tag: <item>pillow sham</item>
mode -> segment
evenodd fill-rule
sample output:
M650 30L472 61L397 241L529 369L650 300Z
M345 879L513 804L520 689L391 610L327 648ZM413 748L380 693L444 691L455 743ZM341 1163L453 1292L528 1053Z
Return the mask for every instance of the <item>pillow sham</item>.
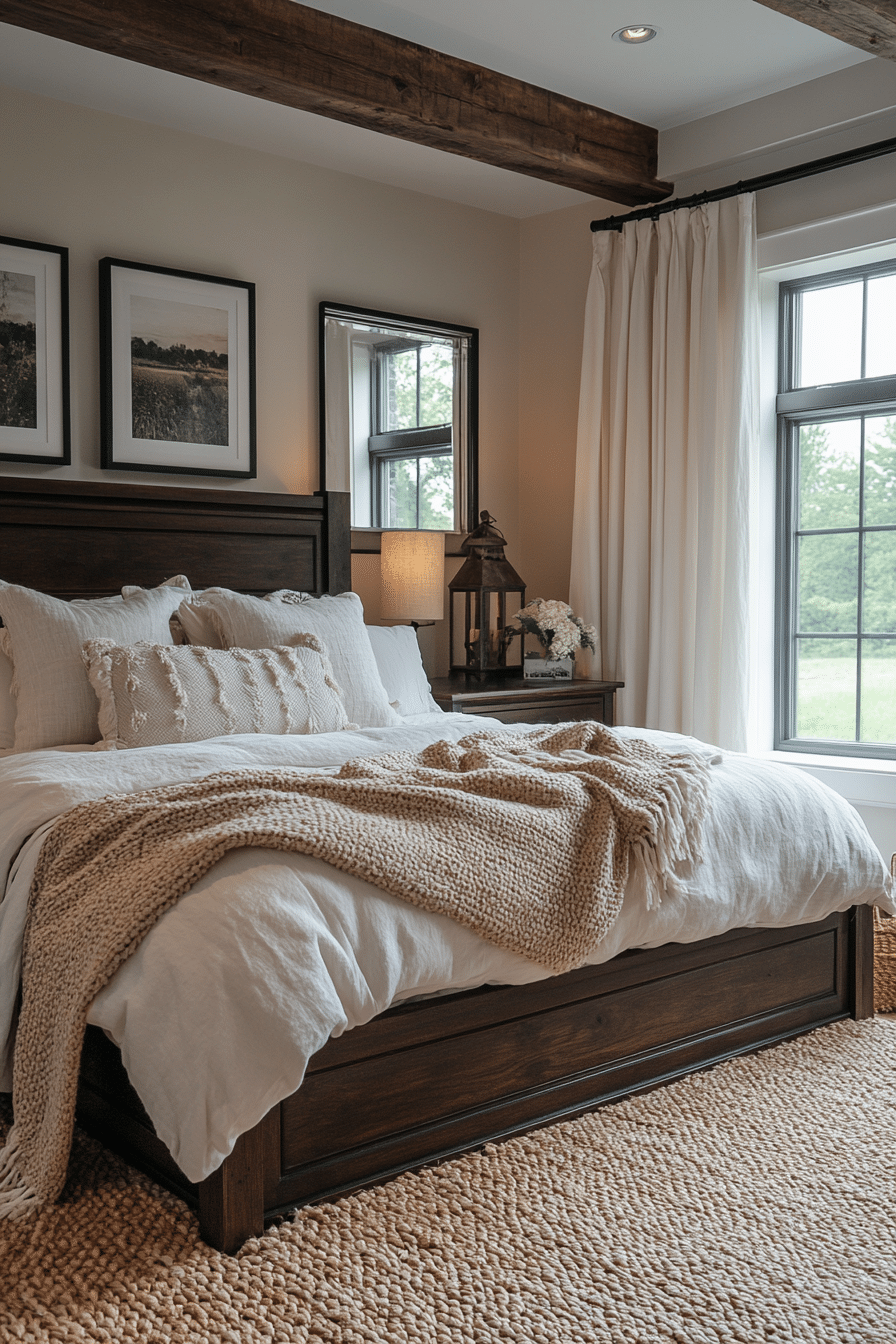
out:
M185 633L175 610L169 618L169 624L170 642L176 645L188 642ZM122 597L127 598L139 593L153 590L148 590L139 585L124 585L121 590ZM171 584L175 580L166 580L165 585ZM186 587L190 587L188 581Z
M416 633L411 625L366 626L379 673L392 707L402 716L442 711L431 695L431 690L423 665Z
M190 588L187 578L177 576L158 588L124 596L67 602L30 589L0 581L0 616L5 624L0 631L0 650L11 659L14 671L13 689L16 700L14 748L18 752L77 743L95 743L100 737L97 718L97 702L81 657L81 645L89 638L110 638L122 645L144 640L155 643L170 642L168 619Z
M350 720L360 727L382 727L400 724L400 717L392 707L380 677L363 617L363 605L355 593L310 597L283 590L264 599L218 588L207 588L195 600L183 603L178 613L191 644L198 620L209 622L225 648L263 648L285 644L297 633L315 634L326 650Z
M122 647L107 639L85 641L81 654L99 703L99 724L105 748L117 749L200 741L238 733L309 734L338 731L351 726L320 642L314 635L297 634L286 647L221 650L180 645L136 644Z

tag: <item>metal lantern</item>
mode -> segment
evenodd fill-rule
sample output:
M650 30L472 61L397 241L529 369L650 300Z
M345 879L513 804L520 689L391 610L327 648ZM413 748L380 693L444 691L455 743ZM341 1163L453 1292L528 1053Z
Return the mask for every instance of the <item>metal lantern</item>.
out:
M463 540L460 550L468 557L449 586L450 597L449 628L452 672L461 672L481 678L491 675L522 675L523 642L517 626L508 623L525 603L525 585L504 556L506 540L500 530L493 526L495 520L485 510L480 513L480 525Z

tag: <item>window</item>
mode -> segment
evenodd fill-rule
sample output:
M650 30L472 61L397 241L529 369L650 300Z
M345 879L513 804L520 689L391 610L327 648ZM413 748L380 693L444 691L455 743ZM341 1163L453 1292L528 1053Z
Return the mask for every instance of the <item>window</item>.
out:
M776 747L839 754L896 757L896 321L896 261L788 281L780 286L778 430L778 545Z
M321 305L321 421L322 477L326 488L350 491L353 528L423 529L461 532L469 530L478 511L476 450L478 383L476 329L325 303Z
M389 340L373 347L375 366L374 426L369 441L374 525L387 528L454 530L454 468L452 446L452 428L454 389L454 354L451 340L435 337L429 340Z

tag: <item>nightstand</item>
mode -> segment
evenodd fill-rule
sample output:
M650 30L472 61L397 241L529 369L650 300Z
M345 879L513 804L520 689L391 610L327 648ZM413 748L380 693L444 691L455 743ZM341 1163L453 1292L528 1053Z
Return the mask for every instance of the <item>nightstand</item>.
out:
M574 680L567 682L541 682L516 678L505 678L479 682L460 673L451 677L434 679L431 684L433 697L443 711L494 717L506 723L555 723L578 720L592 720L611 726L614 722L614 692L625 684L620 682L592 680Z

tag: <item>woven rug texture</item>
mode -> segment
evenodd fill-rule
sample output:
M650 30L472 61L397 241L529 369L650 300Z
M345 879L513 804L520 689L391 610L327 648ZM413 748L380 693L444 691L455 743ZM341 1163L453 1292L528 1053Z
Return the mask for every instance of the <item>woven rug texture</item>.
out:
M4 1341L232 1341L241 1344L330 1340L334 1344L704 1344L779 1344L896 1344L896 1195L893 1158L896 1109L896 1021L845 1022L595 1113L395 1181L331 1205L305 1209L229 1258L206 1248L185 1206L78 1133L63 1201L17 1224L0 1223L0 1339Z

